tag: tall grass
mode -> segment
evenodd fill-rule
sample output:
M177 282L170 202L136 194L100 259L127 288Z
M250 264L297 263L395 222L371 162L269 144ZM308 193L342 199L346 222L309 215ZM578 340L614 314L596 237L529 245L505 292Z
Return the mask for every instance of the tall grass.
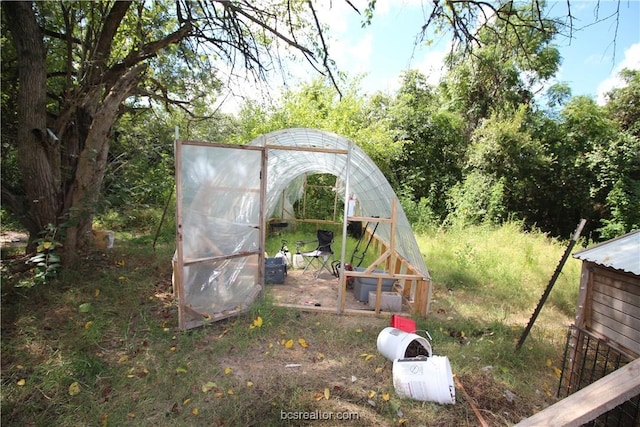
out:
M565 250L568 243L551 238L539 231L523 232L518 222L510 222L501 226L485 225L431 231L417 236L418 243L434 281L451 292L464 292L484 303L473 314L486 313L488 308L498 319L533 309L543 293ZM577 299L580 270L580 262L570 257L565 264L549 298L548 303L568 316L573 316Z

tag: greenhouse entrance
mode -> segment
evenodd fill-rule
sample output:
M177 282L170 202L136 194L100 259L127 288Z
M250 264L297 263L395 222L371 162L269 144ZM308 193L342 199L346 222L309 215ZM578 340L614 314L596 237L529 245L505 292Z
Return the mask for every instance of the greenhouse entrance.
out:
M427 315L431 292L429 275L407 219L385 177L366 154L348 139L329 132L300 128L282 130L263 135L246 145L233 145L176 140L176 254L174 260L174 294L178 303L179 329L187 329L244 312L265 290L265 246L268 232L277 232L283 224L315 223L318 228L333 226L335 239L331 268L314 276L291 269L290 288L273 288L274 295L300 287L299 294L310 296L301 301L290 296L276 304L310 310L332 311L341 314L353 312L375 314L400 311L406 308L422 316ZM331 185L314 188L316 192L331 192L333 219L296 218L292 205L312 206L317 201L305 197L304 187L308 177L315 174L336 176ZM346 269L348 226L358 224L376 224L365 229L373 257L359 269ZM352 298L358 295L373 296L373 304L353 303ZM295 249L295 242L290 242L291 250ZM357 212L352 206L357 199ZM329 274L333 269L338 277Z

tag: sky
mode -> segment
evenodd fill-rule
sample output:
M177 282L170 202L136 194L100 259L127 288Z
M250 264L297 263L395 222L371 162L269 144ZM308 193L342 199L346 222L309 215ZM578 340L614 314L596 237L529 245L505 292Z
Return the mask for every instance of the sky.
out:
M372 94L378 91L393 93L399 88L401 73L408 69L418 69L425 75L430 83L437 84L444 71L443 60L451 45L450 38L445 34L438 36L429 35L433 40L428 46L424 43L416 44L416 39L427 18L434 0L377 0L372 24L363 28L361 24L363 17L351 9L345 0L322 0L326 7L318 9L321 22L329 22L330 29L327 35L330 56L336 62L337 68L352 77L362 75L361 89L365 93ZM640 69L640 0L570 0L571 13L574 18L572 38L558 38L554 41L562 57L562 63L554 81L548 84L559 82L569 84L573 96L588 95L604 104L604 93L621 84L617 73L623 68ZM288 80L292 89L298 80L307 81L316 76L308 64L295 64L288 68L294 78ZM557 1L548 0L547 14L565 19L567 15L567 0ZM368 0L350 0L360 11L365 9ZM273 91L283 86L275 82ZM619 19L611 17L618 10Z

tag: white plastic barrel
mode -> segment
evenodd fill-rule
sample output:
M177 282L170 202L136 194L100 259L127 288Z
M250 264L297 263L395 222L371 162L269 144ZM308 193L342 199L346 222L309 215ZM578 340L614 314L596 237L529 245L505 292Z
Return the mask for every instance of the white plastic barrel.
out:
M303 256L299 253L297 253L293 255L293 268L296 269L303 269L304 267L304 260Z
M419 356L431 356L432 352L431 346L427 339L419 335L413 333L409 333L393 327L387 327L379 333L377 340L377 348L380 353L390 360L401 359Z
M429 401L441 404L455 404L455 389L452 372L448 358L445 356L432 356L427 358L423 358L395 359L393 365L393 382L395 391L399 396L422 401Z

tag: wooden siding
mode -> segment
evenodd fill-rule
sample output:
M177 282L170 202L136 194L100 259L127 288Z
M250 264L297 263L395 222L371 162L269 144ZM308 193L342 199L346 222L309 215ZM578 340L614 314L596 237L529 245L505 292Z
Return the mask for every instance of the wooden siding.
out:
M617 347L637 357L640 355L640 278L634 275L616 272L602 267L595 266L591 269L589 283L591 288L587 295L589 299L585 307L588 311L584 317L584 326Z

